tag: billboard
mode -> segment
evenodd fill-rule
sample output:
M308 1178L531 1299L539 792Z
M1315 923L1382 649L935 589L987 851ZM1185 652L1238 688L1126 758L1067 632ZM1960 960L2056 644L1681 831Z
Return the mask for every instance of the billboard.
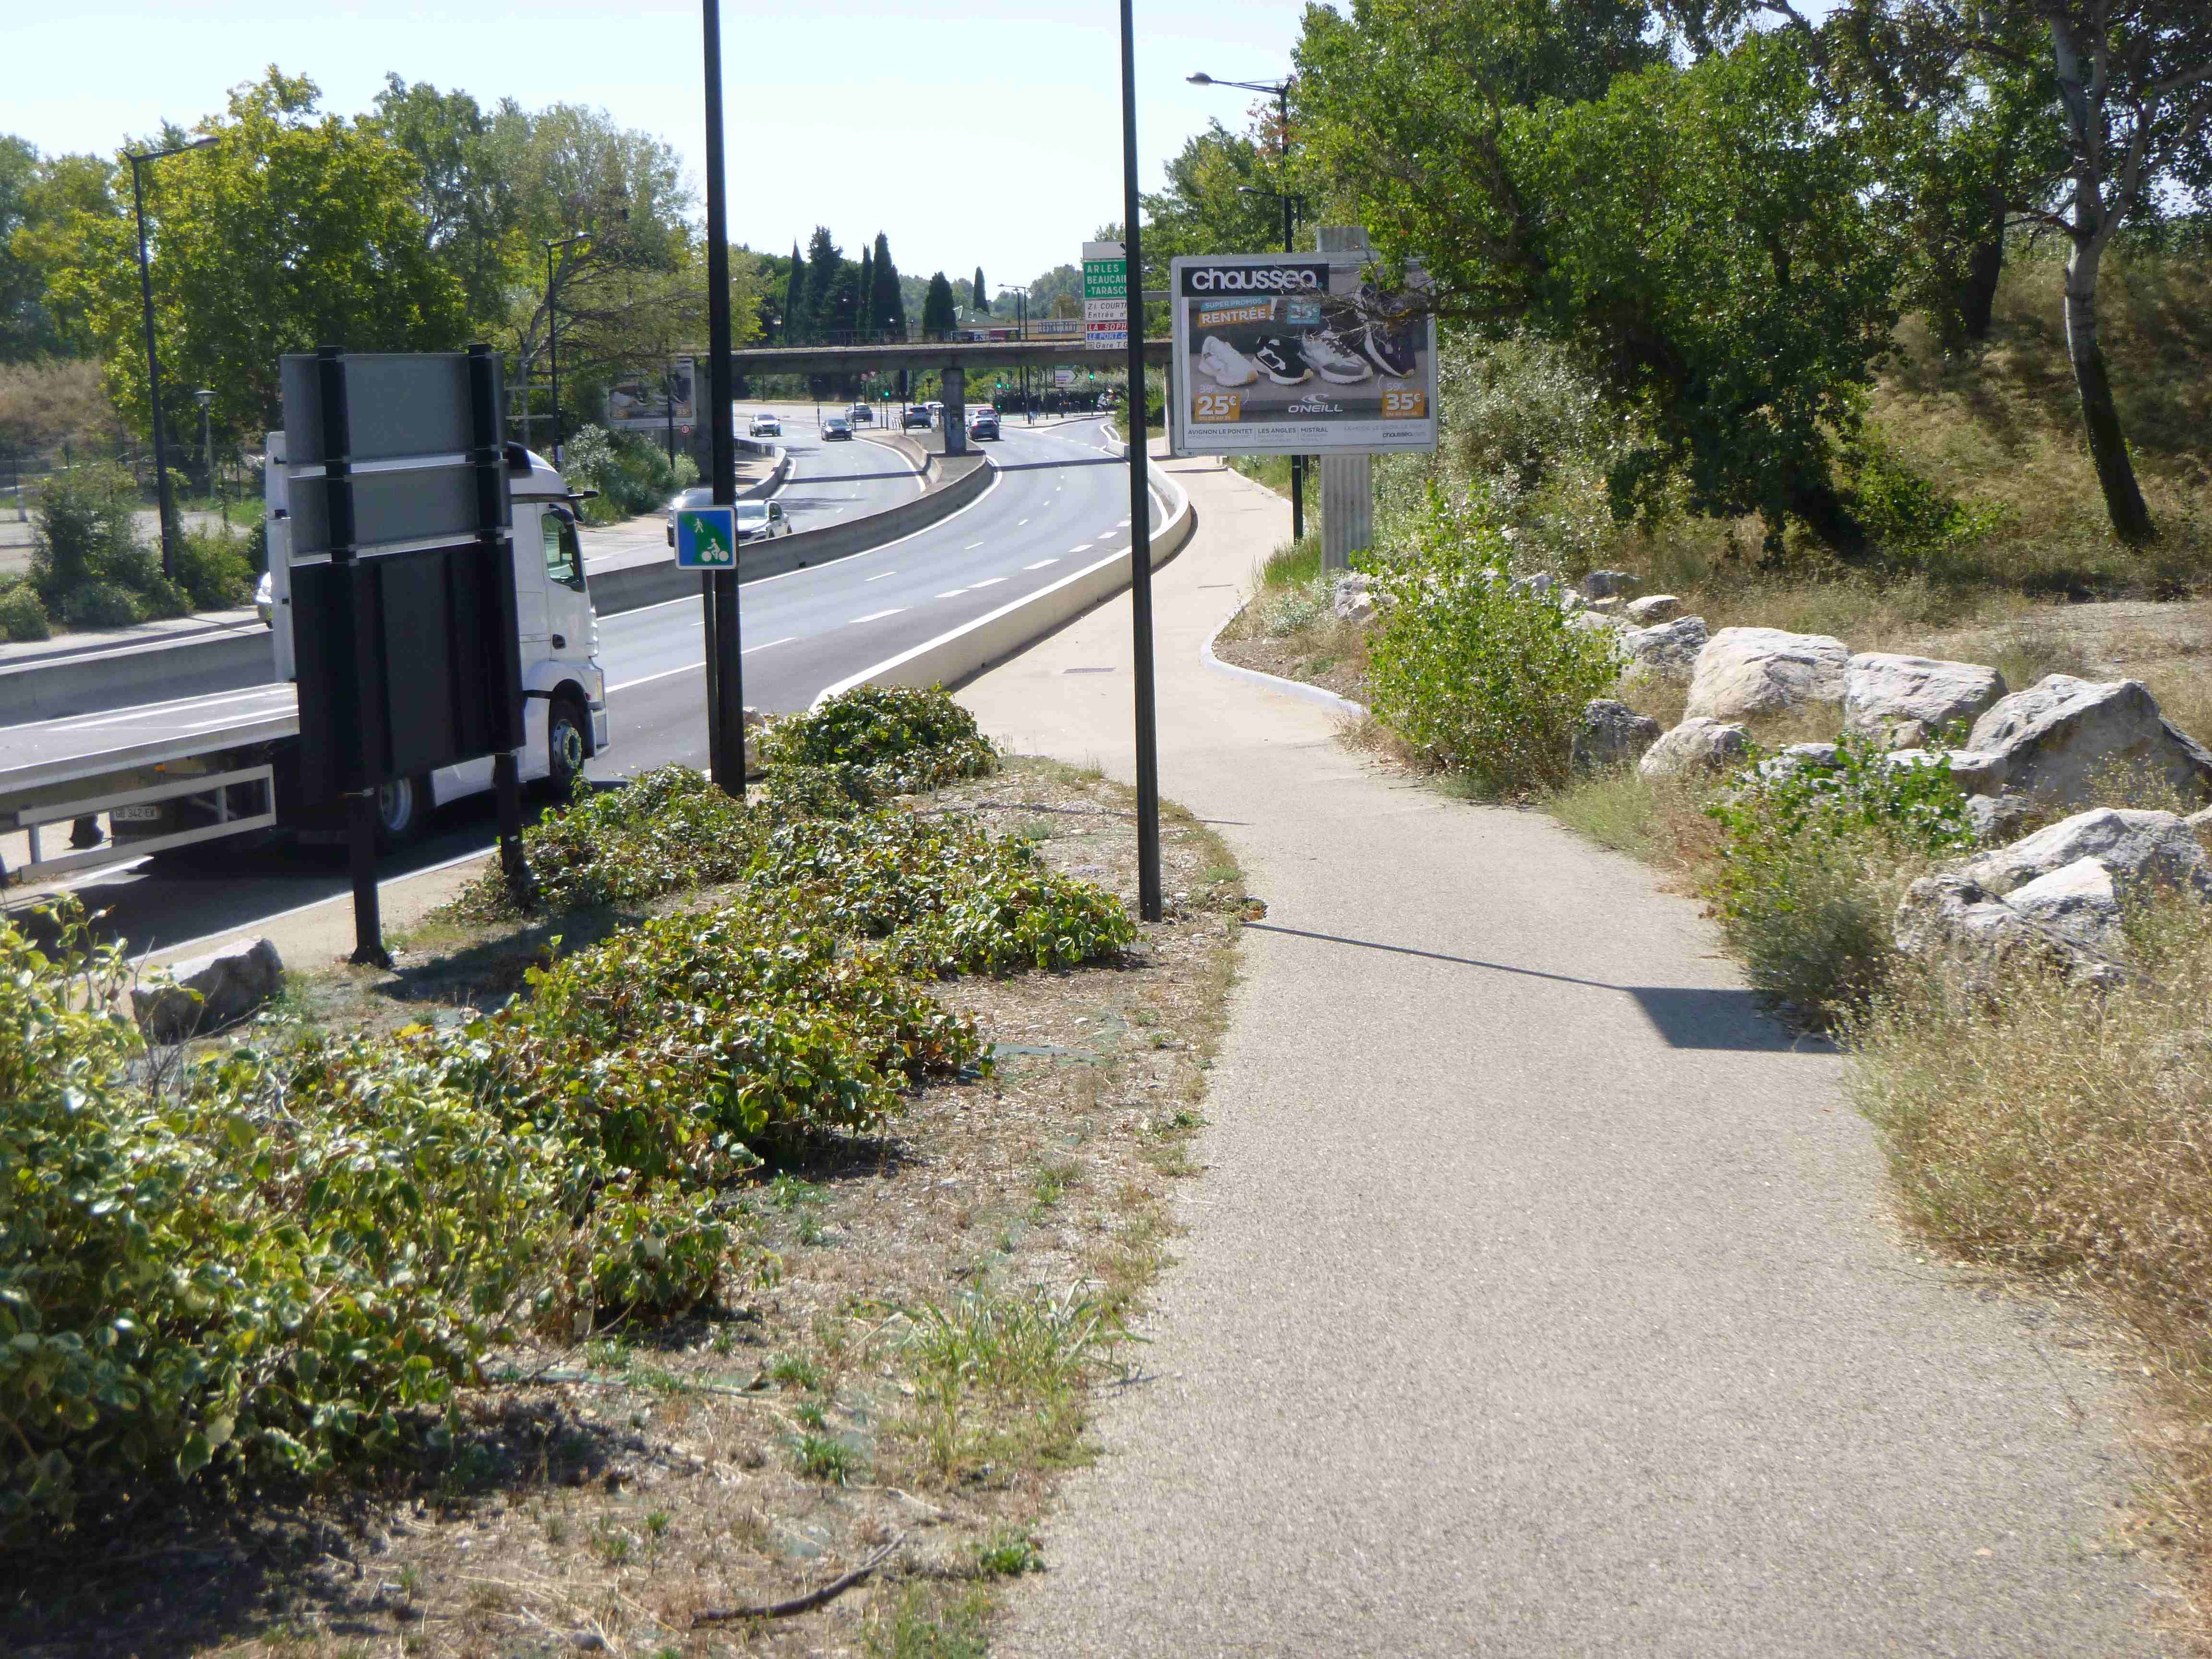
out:
M1174 386L1170 411L1173 452L1206 454L1361 453L1434 449L1437 444L1435 325L1413 292L1377 292L1369 276L1369 255L1350 252L1177 258L1170 265Z
M678 359L664 371L628 377L613 384L607 396L607 425L614 430L648 430L673 423L689 425L695 416L695 365L691 359Z

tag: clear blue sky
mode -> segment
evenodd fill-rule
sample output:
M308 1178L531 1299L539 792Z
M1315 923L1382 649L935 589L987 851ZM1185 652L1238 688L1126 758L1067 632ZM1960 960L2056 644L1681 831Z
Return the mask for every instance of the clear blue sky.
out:
M1117 10L1113 0L723 0L732 235L760 248L782 250L823 222L850 253L882 229L902 270L964 275L980 263L994 289L1077 258L1082 239L1121 212ZM666 140L683 157L695 190L703 184L699 13L696 4L613 0L87 0L76 6L0 0L8 73L0 79L0 126L47 151L112 151L121 139L221 108L226 90L273 62L320 85L328 109L364 110L386 72L535 107L558 100L592 105ZM1240 125L1249 95L1186 85L1190 71L1263 81L1286 71L1302 0L1136 0L1142 186L1158 188L1161 163L1212 115Z

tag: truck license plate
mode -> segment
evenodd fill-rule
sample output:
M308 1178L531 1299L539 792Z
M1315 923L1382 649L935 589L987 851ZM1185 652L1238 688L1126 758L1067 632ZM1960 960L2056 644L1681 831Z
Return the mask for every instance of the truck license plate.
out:
M118 806L112 809L110 815L112 821L118 823L159 822L162 816L162 806L158 803Z

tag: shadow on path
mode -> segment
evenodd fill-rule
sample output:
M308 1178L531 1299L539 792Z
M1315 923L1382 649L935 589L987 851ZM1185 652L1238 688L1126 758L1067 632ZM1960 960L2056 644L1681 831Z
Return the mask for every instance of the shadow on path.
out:
M1654 1028L1670 1046L1680 1048L1778 1052L1832 1052L1832 1045L1817 1036L1793 1034L1764 1011L1756 993L1740 988L1625 986L1425 950L1255 921L1246 923L1247 929L1380 951L1624 994L1634 999Z

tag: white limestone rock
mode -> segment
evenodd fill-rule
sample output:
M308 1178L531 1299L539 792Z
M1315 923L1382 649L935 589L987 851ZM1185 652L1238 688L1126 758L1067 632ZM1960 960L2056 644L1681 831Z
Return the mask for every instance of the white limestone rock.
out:
M1886 735L1892 747L1904 749L1923 747L1948 726L1975 720L2008 692L2003 678L1995 669L1978 665L1890 653L1861 653L1848 659L1844 701L1846 727L1863 733Z
M2004 696L1978 718L1970 735L1967 747L1996 755L2002 765L2003 787L2051 804L2071 805L2092 799L2099 785L2117 774L2163 782L2193 801L2212 800L2212 752L2164 720L2155 701L2140 681L2094 682L2066 675L2051 675L2027 690Z
M1638 763L1640 775L1650 779L1675 778L1697 772L1721 772L1745 763L1753 752L1752 742L1742 726L1693 716L1660 737Z
M1696 659L1686 713L1725 721L1784 713L1809 702L1842 703L1850 653L1844 642L1828 636L1795 634L1764 628L1729 628L1713 635Z

